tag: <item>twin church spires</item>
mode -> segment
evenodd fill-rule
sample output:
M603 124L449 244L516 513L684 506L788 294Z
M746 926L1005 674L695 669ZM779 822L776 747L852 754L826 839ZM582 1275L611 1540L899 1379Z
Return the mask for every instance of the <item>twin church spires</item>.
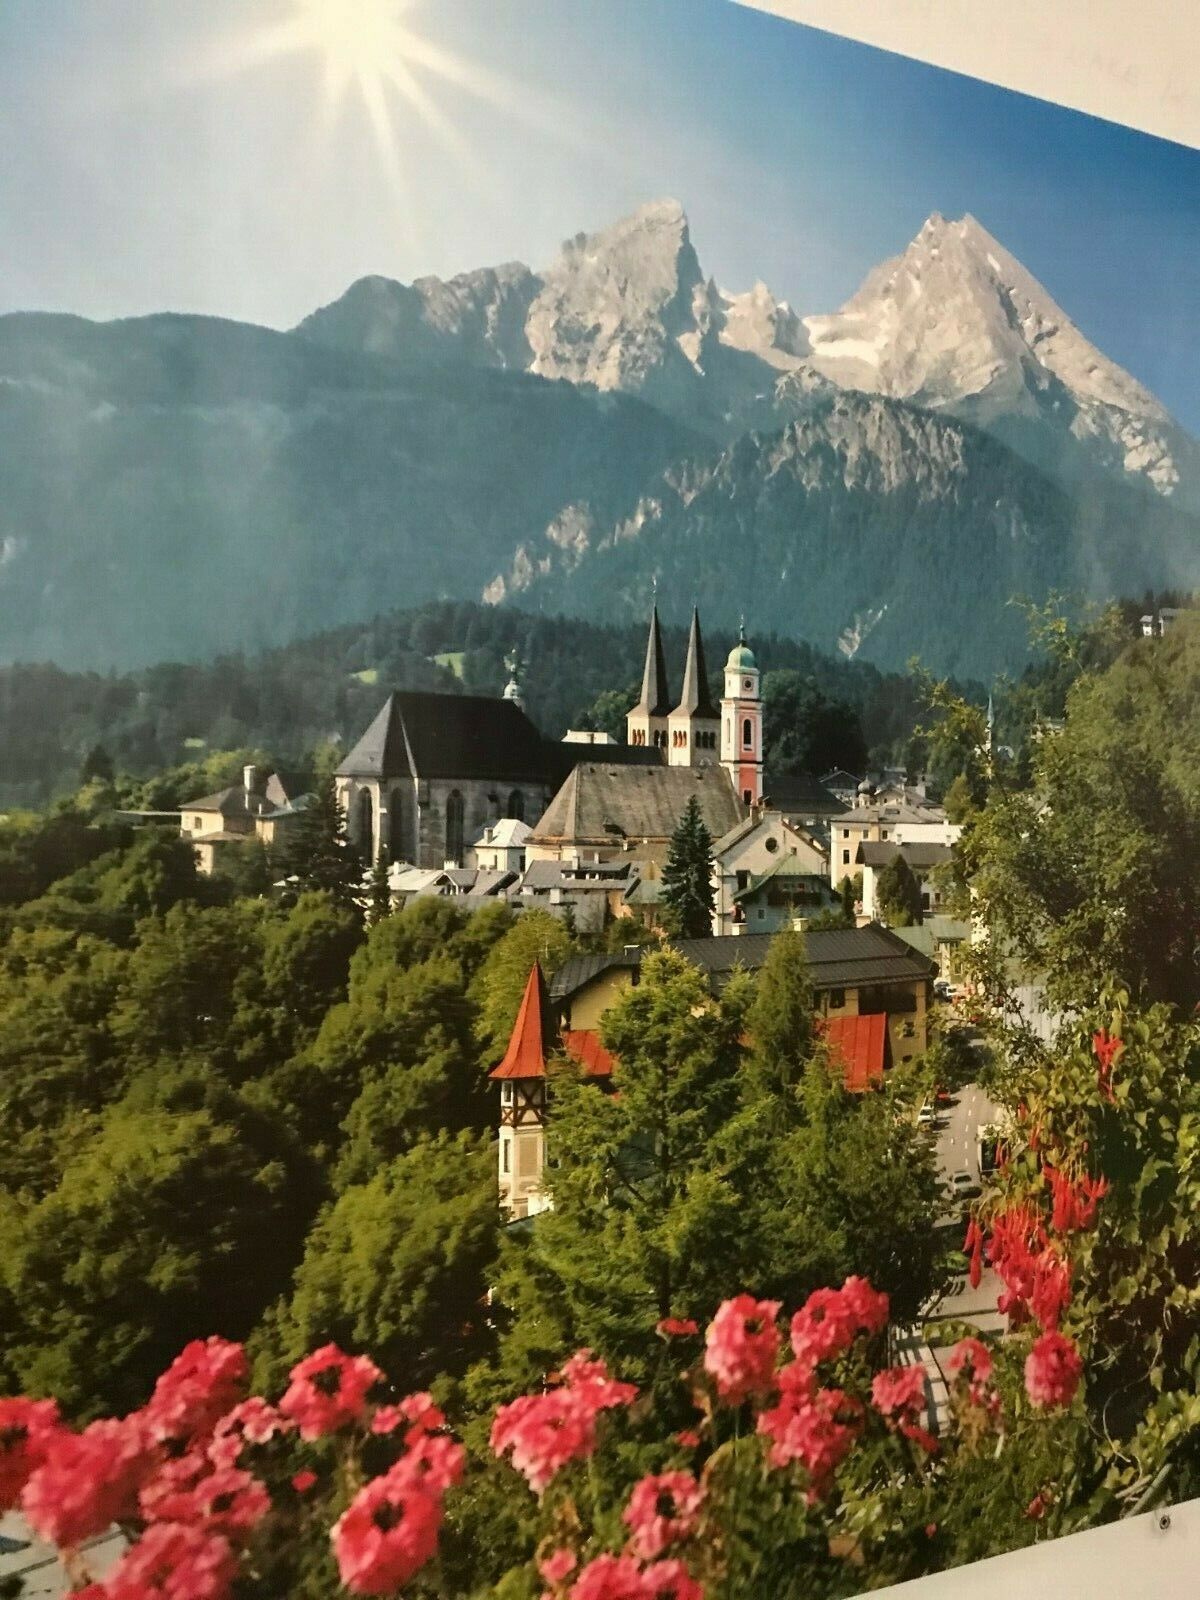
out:
M693 608L680 701L672 704L656 604L652 610L640 699L627 715L627 743L663 749L669 766L703 767L721 763L745 804L757 803L762 797L762 731L758 667L742 633L725 666L725 690L719 710L712 701L697 608Z

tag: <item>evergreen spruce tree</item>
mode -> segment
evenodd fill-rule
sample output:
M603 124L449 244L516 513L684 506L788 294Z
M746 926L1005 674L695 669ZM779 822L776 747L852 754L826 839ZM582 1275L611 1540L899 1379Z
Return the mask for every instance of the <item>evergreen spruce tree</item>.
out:
M369 876L368 896L369 920L373 924L391 915L393 908L389 877L389 862L387 850L381 846L375 863Z
M334 779L331 774L321 781L312 804L302 812L286 836L279 853L279 865L288 882L289 895L312 890L328 892L338 904L358 906L362 891L362 864L357 851L349 840L344 812L337 798Z
M857 896L853 879L848 875L841 880L840 891L843 914L849 926L853 928L855 917Z
M702 817L697 798L692 795L670 841L667 859L662 875L662 901L670 932L681 938L699 938L711 935L714 909L712 839Z
M775 934L757 981L755 997L746 1019L752 1047L750 1077L756 1088L789 1097L801 1080L813 1049L814 1027L813 1020L814 998L804 934L786 929Z
M918 926L922 923L923 915L920 886L903 856L898 854L879 873L876 885L876 897L879 910L884 920L892 927Z

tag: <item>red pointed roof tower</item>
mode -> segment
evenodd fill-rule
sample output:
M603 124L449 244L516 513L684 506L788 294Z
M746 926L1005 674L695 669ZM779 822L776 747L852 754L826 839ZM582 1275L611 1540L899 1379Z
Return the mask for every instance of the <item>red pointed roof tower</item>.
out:
M492 1080L544 1078L546 1070L544 1035L544 1019L546 1007L545 983L539 962L535 962L530 973L504 1058L490 1073Z

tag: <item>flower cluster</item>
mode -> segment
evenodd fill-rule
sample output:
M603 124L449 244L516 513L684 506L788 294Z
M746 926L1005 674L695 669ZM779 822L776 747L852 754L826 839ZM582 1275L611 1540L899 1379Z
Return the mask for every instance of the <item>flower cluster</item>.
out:
M1093 1052L1097 1061L1097 1082L1099 1091L1104 1099L1113 1104L1117 1103L1112 1078L1113 1068L1116 1058L1124 1048L1124 1041L1111 1035L1105 1030L1100 1030L1093 1035Z
M298 1426L301 1437L307 1440L319 1438L361 1418L366 1409L368 1391L382 1379L381 1371L365 1356L348 1356L334 1345L326 1345L303 1360L291 1372L291 1381L279 1404L280 1413Z
M436 1554L446 1492L461 1480L465 1456L461 1446L443 1435L430 1435L417 1428L411 1449L386 1473L372 1480L359 1492L333 1528L331 1538L342 1584L354 1594L371 1595L393 1594Z
M918 1420L926 1406L926 1377L923 1367L916 1364L889 1368L876 1374L872 1381L872 1401L876 1409L903 1435L931 1454L937 1449L937 1440Z
M888 1296L874 1290L865 1279L852 1276L847 1279L840 1290L822 1289L811 1294L805 1304L793 1317L790 1331L792 1348L798 1360L812 1366L845 1353L860 1334L876 1334L886 1327L888 1316Z
M1033 1316L1043 1329L1056 1328L1070 1297L1070 1269L1068 1261L1052 1247L1040 1216L1030 1204L1010 1208L993 1219L988 1254L1005 1287L998 1301L998 1309L1009 1317L1012 1326L1019 1327Z
M653 1561L671 1545L680 1542L694 1531L697 1515L704 1497L704 1489L690 1473L676 1471L644 1477L634 1488L622 1518L632 1533L631 1543L634 1553L644 1560Z
M774 1387L776 1363L781 1340L775 1321L781 1304L776 1301L757 1301L747 1293L723 1303L707 1329L704 1367L714 1381L721 1399L733 1405L755 1395L766 1395Z
M564 1381L538 1395L521 1397L498 1409L491 1431L491 1448L498 1457L509 1453L512 1464L524 1476L535 1493L541 1495L561 1468L573 1460L586 1459L595 1449L597 1418L602 1411L629 1404L636 1396L636 1387L611 1378L603 1362L592 1360L590 1351L581 1351L565 1363L559 1376Z
M1052 1197L1052 1230L1061 1235L1090 1228L1095 1220L1099 1201L1108 1191L1108 1183L1104 1177L1092 1178L1086 1175L1074 1181L1067 1174L1048 1163L1043 1163L1043 1175L1050 1188Z
M0 1513L16 1505L31 1474L44 1460L47 1449L59 1426L58 1408L53 1401L37 1401L20 1398L0 1399Z
M986 1346L976 1337L966 1337L957 1343L946 1362L947 1371L954 1382L963 1384L969 1402L993 1413L997 1411L1000 1403L999 1396L990 1385L993 1369L993 1359Z
M1078 1387L1082 1371L1082 1362L1074 1343L1054 1329L1043 1333L1034 1343L1026 1361L1024 1372L1026 1390L1033 1405L1044 1408L1069 1405Z

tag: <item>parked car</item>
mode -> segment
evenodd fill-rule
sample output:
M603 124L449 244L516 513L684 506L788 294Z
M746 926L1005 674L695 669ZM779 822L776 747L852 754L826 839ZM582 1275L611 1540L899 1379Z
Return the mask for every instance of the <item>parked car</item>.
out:
M950 1002L953 997L953 987L947 980L939 979L933 984L933 991L935 998L945 1002Z
M927 1101L920 1108L917 1115L917 1128L930 1129L935 1128L937 1121L937 1113L933 1105Z
M949 1181L948 1187L951 1198L962 1201L974 1199L983 1192L978 1178L969 1170L963 1169L953 1173Z

